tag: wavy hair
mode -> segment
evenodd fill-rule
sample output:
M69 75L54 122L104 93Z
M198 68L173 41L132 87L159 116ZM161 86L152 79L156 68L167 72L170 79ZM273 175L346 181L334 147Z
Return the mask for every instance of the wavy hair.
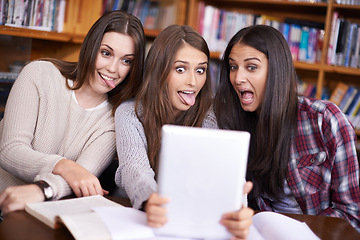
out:
M87 34L81 46L78 62L69 62L57 59L50 59L52 58L43 59L51 62L58 67L63 76L74 81L74 86L70 87L66 80L67 88L75 90L81 88L84 82L90 78L94 77L96 60L103 37L108 32L117 32L129 36L134 40L135 46L135 56L130 71L124 80L116 87L107 93L109 102L113 105L113 114L118 106L124 101L130 98L134 98L139 89L142 80L144 57L145 59L145 40L143 27L140 21L134 16L123 11L117 10L118 11L107 12L95 22Z
M137 115L141 122L144 128L148 146L148 155L150 163L155 172L157 172L158 164L158 158L161 140L161 127L165 124L175 124L189 126L201 126L205 116L211 104L211 85L209 67L207 68L206 75L207 79L203 87L197 96L196 104L190 107L187 111L182 112L180 117L175 118L168 91L167 81L175 59L174 59L179 49L186 43L202 52L206 55L209 63L209 51L206 41L194 29L188 26L171 25L165 29L157 36L152 45L145 60L144 79L139 94L136 98L136 102L135 107ZM142 106L142 111L137 111L140 103Z

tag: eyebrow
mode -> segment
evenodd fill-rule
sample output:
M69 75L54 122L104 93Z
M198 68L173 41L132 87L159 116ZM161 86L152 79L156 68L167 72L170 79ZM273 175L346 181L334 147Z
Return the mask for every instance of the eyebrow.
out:
M101 44L101 46L106 46L107 47L112 51L114 51L114 49L107 44ZM135 54L133 53L128 53L130 54L126 54L123 56L135 56Z
M251 58L246 58L244 61L256 60L260 62L262 62L259 58L255 57L249 57ZM234 61L235 61L233 58L229 57L229 60Z
M177 60L175 61L174 62L174 63L178 63L189 64L189 62L181 60ZM206 61L204 62L202 62L197 65L208 65L208 62Z

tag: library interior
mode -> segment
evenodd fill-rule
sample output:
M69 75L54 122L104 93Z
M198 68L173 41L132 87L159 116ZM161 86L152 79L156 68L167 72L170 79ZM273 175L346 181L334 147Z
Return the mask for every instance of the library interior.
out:
M251 25L270 25L281 32L289 45L297 74L299 95L334 102L348 118L355 130L357 137L357 153L360 158L360 0L90 0L0 0L0 119L2 118L9 93L22 68L31 61L41 58L55 58L73 62L78 60L81 45L88 31L95 21L105 13L114 10L123 10L135 16L143 23L146 39L146 49L148 50L156 36L166 27L174 24L191 26L202 35L208 44L210 51L210 68L213 91L215 94L220 76L220 62L224 51L231 38L238 30ZM359 235L345 222L335 223L334 219L311 216L301 216L299 220L307 222L318 236L327 236L323 239L339 239ZM8 233L13 226L23 228L25 224L17 224L26 221L26 230L21 231L14 230L11 234L19 234L23 237L27 229L35 235L27 239L68 239L69 233L61 230L51 231L32 221L21 213L14 213L6 223L0 224L0 230L7 228ZM331 227L343 224L343 228L339 227L332 231L328 231Z
M214 92L219 78L219 61L227 43L237 30L249 25L258 24L270 25L282 32L288 43L291 50L299 81L298 90L302 95L335 102L348 117L356 130L358 136L360 136L360 85L359 81L360 71L360 1L336 0L238 0L234 1L210 0L94 0L90 2L83 0L0 0L0 50L1 54L0 69L0 112L2 116L8 93L20 70L29 61L44 57L52 57L70 61L77 61L81 44L89 28L104 12L119 9L132 13L140 19L144 27L148 47L161 30L172 24L189 25L196 29L207 40L211 53L211 69Z

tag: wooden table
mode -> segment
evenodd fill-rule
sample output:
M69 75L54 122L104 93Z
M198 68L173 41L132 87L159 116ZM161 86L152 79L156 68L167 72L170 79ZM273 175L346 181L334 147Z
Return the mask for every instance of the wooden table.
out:
M64 228L54 230L44 224L24 211L17 211L9 214L4 217L4 221L0 223L0 239L3 240L53 240L74 239L68 230ZM353 240L360 239L360 233L354 228L344 219L329 217L292 214L286 214L286 215L303 222L306 222L308 225L321 240L342 240L346 239ZM130 203L128 199L109 197L109 199L113 200L125 206L130 206Z

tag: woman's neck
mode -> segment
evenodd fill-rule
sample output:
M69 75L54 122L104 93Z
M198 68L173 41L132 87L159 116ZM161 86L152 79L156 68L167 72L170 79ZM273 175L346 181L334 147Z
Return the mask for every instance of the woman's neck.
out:
M80 106L85 109L93 108L99 105L104 102L107 98L107 94L100 94L93 91L92 90L89 86L84 84L80 89L75 90L75 96Z

